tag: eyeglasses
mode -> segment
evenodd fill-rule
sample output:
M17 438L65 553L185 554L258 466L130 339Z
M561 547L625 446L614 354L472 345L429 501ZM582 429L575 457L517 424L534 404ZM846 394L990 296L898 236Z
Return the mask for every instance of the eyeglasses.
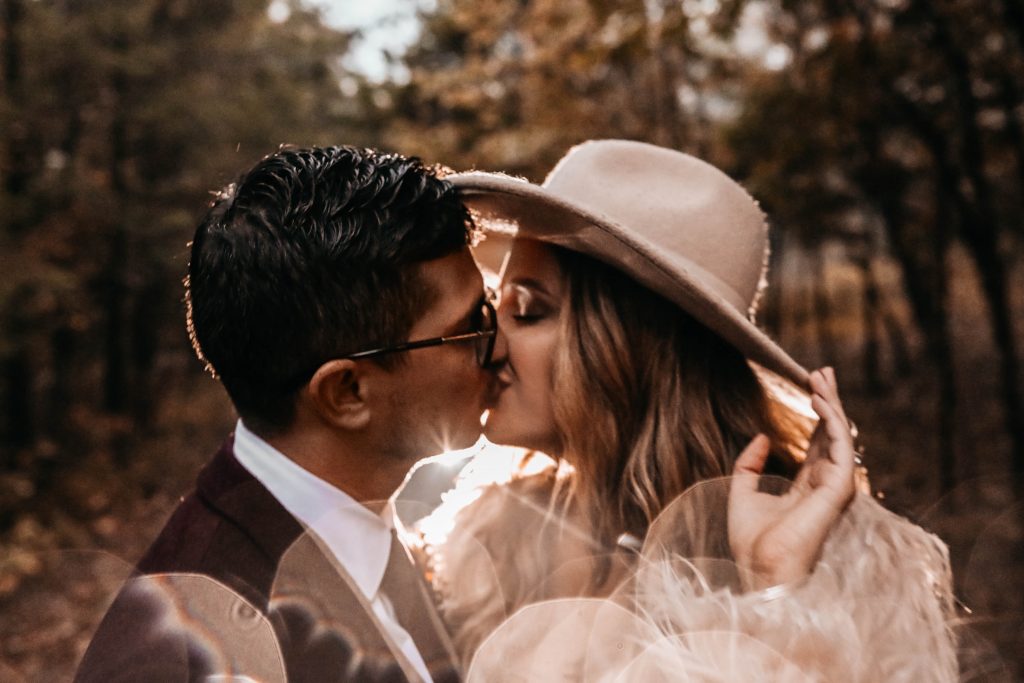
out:
M401 352L451 343L474 341L476 360L480 367L487 367L491 363L498 327L497 314L492 301L494 294L490 291L481 298L479 307L471 316L472 331L464 333L406 342L390 346L371 349L341 356L335 359L363 359L385 354ZM307 382L320 366L322 362L308 370L300 373L281 385L294 390Z
M362 351L346 355L342 359L361 359L391 353L403 352L415 349L444 345L450 343L475 341L476 360L481 367L486 367L491 363L497 332L497 314L488 294L481 299L480 308L471 316L472 332L405 342L391 346Z

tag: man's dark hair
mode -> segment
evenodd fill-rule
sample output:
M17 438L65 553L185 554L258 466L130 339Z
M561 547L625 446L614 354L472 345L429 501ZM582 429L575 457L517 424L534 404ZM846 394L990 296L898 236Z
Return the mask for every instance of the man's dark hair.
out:
M415 158L347 147L284 149L264 159L238 181L223 190L194 234L186 284L188 328L195 352L220 379L238 411L251 427L268 433L288 426L294 417L294 396L322 362L334 357L404 341L412 325L436 297L420 276L418 264L456 252L468 244L473 224L451 185ZM401 358L382 356L379 363L401 363Z

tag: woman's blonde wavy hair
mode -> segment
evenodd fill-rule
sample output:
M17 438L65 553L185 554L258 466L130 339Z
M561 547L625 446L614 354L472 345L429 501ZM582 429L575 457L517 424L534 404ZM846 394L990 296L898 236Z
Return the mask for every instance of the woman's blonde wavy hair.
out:
M730 474L736 457L757 433L768 435L772 445L767 472L792 477L804 452L811 422L777 401L742 354L675 305L616 270L589 257L555 247L566 283L567 299L561 313L561 337L555 362L553 399L556 425L560 433L563 457L576 469L561 493L600 543L610 547L624 531L643 539L648 526L671 501L696 482Z
M584 584L568 588L572 595L601 595L614 572L611 550L624 532L641 539L660 512L693 484L732 473L734 459L757 433L766 433L772 444L766 473L794 476L807 445L812 422L781 403L743 355L675 305L607 265L577 253L555 247L568 293L561 310L552 392L556 426L561 442L561 458L573 467L512 480L509 484L489 487L477 501L459 512L451 536L435 554L436 583L459 654L466 664L482 641L506 618L528 603L563 595L550 580L555 570L578 550L594 561L575 565L580 573L568 575Z

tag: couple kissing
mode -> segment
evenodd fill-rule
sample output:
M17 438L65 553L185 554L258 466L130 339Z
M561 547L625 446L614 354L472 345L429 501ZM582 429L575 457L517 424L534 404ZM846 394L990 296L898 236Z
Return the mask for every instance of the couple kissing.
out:
M541 185L490 172L446 174L413 158L350 147L284 149L265 158L219 194L193 237L186 286L189 331L197 354L226 390L239 416L234 432L202 472L113 602L83 658L76 680L440 681L549 680L947 681L957 677L948 558L944 544L859 491L857 457L833 370L806 371L756 326L753 318L764 281L768 241L766 217L745 190L720 170L687 154L638 142L602 139L570 149ZM490 443L526 448L522 469L505 482L479 488L442 538L420 533L395 515L394 496L417 460L476 443L482 432ZM497 292L487 291L472 252L477 240L514 231Z

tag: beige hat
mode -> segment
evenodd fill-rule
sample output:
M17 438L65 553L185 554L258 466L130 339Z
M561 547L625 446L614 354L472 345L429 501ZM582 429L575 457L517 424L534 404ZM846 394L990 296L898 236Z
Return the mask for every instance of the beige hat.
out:
M768 256L767 225L758 204L741 186L710 164L676 151L634 141L602 140L585 142L569 150L540 186L502 174L471 172L447 176L485 229L492 222L516 224L520 236L555 244L594 257L630 275L645 286L672 301L746 355L748 359L806 389L809 374L752 322Z

